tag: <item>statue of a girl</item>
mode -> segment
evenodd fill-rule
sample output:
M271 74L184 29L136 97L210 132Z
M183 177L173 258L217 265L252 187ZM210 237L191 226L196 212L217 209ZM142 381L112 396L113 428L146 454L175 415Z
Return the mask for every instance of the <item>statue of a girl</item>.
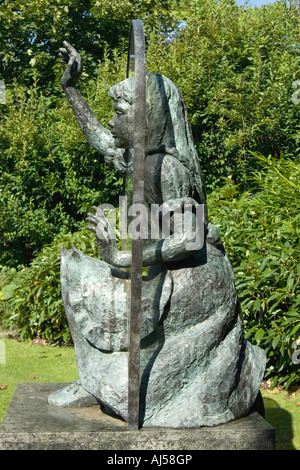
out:
M256 401L265 368L265 354L261 349L244 340L232 268L222 245L217 228L207 221L204 184L188 121L184 100L174 83L162 75L149 73L147 77L147 124L145 168L145 206L155 205L189 204L195 209L200 205L204 206L203 225L204 243L187 243L184 232L181 237L172 236L158 240L146 240L143 251L143 265L149 269L143 280L142 294L140 420L141 426L193 427L217 425L247 415ZM103 211L96 209L95 214L88 213L89 229L95 232L102 261L87 256L74 247L70 251L63 248L61 256L61 286L65 309L74 343L79 372L79 380L49 397L49 404L60 406L76 406L98 403L126 420L127 416L128 356L128 329L130 282L124 269L131 266L131 251L118 251L115 239L107 236L111 227ZM123 174L128 164L127 155L131 143L130 133L134 106L131 80L127 79L111 88L109 92L114 101L114 115L109 122L111 132L102 126L85 102L75 86L82 70L80 55L65 41L60 54L68 65L62 79L62 86L80 126L89 143L105 156L105 160Z

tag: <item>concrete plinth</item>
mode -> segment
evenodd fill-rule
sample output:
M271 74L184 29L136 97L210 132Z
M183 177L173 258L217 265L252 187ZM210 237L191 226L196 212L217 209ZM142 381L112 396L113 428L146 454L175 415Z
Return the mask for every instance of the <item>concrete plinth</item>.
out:
M0 450L136 450L144 451L175 450L273 450L275 441L275 429L258 414L254 413L247 417L219 426L190 429L148 428L132 431L127 430L127 423L102 413L98 406L82 408L59 408L47 405L47 399L48 395L67 384L55 383L23 383L18 385L16 389L0 428Z

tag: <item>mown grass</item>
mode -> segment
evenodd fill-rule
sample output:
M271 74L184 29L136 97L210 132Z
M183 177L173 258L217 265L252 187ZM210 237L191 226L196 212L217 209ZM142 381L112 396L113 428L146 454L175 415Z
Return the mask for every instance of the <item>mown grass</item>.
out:
M289 393L286 391L275 388L273 391L269 390L262 390L262 394L265 408L266 420L275 428L276 436L275 446L276 450L300 450L300 390Z
M0 424L2 421L17 384L23 382L72 382L78 378L78 371L73 347L57 347L31 342L20 342L4 337L0 337L5 350L5 363L0 365ZM300 450L300 391L296 390L290 393L276 388L272 391L267 389L262 390L266 414L266 420L276 429L276 450Z
M5 363L0 365L0 422L2 422L7 407L12 397L14 391L18 383L27 382L72 382L78 378L78 370L73 347L55 347L47 345L37 345L30 342L20 342L10 339L0 337L0 341L3 341L5 348Z

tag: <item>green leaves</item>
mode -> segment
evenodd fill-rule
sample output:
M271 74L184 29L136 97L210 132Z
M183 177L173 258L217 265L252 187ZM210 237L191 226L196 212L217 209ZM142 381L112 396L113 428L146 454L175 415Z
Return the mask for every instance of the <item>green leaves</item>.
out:
M299 5L295 2L277 2L262 8L238 7L234 2L225 0L215 1L183 0L178 3L178 8L173 11L174 18L185 21L185 26L176 31L167 45L164 36L160 40L155 36L148 46L148 70L164 73L178 85L186 101L196 144L208 189L211 190L222 185L222 178L231 175L236 183L240 183L244 189L248 189L251 183L248 177L248 170L257 167L257 161L252 158L251 151L257 151L277 158L283 152L286 158L294 159L297 153L297 143L290 138L291 130L299 127L300 108L292 102L292 84L299 72L297 53L299 22Z
M292 362L292 344L300 335L300 321L299 308L300 304L299 231L299 166L292 161L283 157L276 159L270 157L266 158L259 154L255 154L256 161L261 167L261 171L257 170L248 175L257 189L254 194L245 193L235 194L233 198L227 196L236 189L229 178L224 188L211 194L208 203L210 217L219 227L229 258L233 265L236 278L236 285L244 320L245 336L252 342L266 350L268 360L266 375L276 383L288 386L298 382L300 377L300 367Z
M98 155L87 144L65 100L61 98L47 97L37 85L27 89L16 83L14 90L7 91L7 107L0 108L1 125L0 130L0 151L2 156L0 178L0 263L15 267L21 264L28 264L36 253L46 244L50 243L57 233L78 230L86 213L95 205L99 205L103 202L112 202L120 190L120 180L115 174L114 170L104 165L102 157ZM108 122L109 106L103 111L106 101L99 106L97 101L100 97L96 87L100 85L100 78L90 90L93 97L91 107L102 114L102 118ZM111 68L107 66L107 71L102 73L106 77ZM83 94L86 85L83 81Z
M1 160L0 183L0 263L6 265L0 277L2 314L5 324L19 328L24 338L39 335L64 342L69 336L59 290L59 248L73 241L86 252L92 251L91 242L80 229L85 215L92 206L107 202L113 203L120 192L122 182L87 144L61 91L60 80L63 69L57 58L58 49L65 38L78 49L83 57L84 71L79 84L80 90L103 125L107 124L112 112L112 103L107 93L110 86L125 77L129 23L132 18L143 19L147 38L147 66L149 71L163 73L177 84L185 99L200 160L209 192L208 208L210 219L218 225L236 276L236 284L243 312L246 337L266 350L268 358L267 375L276 383L292 384L299 379L299 367L291 362L293 340L300 338L299 315L299 168L296 157L299 152L299 129L300 107L292 101L293 82L299 78L299 5L297 1L277 2L261 8L239 7L231 0L165 0L113 1L95 0L17 0L13 2L0 1L0 50L1 78L6 84L6 105L0 105L0 146Z
M122 47L124 41L128 41L130 23L131 19L138 18L143 19L147 31L154 29L168 28L170 23L169 9L173 2L169 0L142 0L133 2L129 0L113 0L109 2L100 0L47 0L15 0L14 2L3 0L0 4L0 62L1 78L8 84L12 84L14 78L20 83L31 86L34 69L38 72L39 82L42 86L52 91L56 73L56 67L58 50L65 39L85 55L85 72L89 75L95 77L95 70L98 60L102 58L107 45L111 48Z
M61 247L71 248L74 244L88 255L97 257L97 250L95 238L87 229L83 229L73 234L59 234L51 245L45 246L28 267L21 267L17 270L13 268L2 268L0 275L0 284L2 288L0 295L1 324L6 328L13 328L18 330L22 339L32 339L39 336L48 340L61 343L71 341L70 334L62 301L60 287L60 251Z

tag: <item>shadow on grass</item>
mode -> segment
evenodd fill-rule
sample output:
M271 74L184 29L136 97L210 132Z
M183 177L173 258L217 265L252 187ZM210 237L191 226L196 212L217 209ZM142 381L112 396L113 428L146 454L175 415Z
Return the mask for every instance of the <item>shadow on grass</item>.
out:
M286 410L282 408L272 399L268 397L264 397L265 413L265 418L268 423L272 425L275 429L275 450L296 450L293 444L293 437L292 415Z

